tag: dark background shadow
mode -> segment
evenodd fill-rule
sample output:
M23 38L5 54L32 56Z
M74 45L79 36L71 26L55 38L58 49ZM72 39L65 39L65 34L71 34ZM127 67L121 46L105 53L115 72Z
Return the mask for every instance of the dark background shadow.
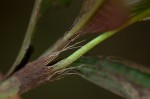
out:
M5 72L9 69L13 62L20 48L28 23L30 15L34 2L34 0L1 0L0 7L0 64L0 70ZM88 52L89 55L111 55L123 57L141 64L149 66L150 46L149 42L150 32L149 25L150 27L150 20L149 21L137 23L123 30L111 38L107 40ZM44 85L32 90L27 93L23 94L23 99L61 99L105 99L109 98L114 99L123 99L120 97L115 95L84 80L78 76L69 76L64 79L50 83ZM40 55L52 44L61 36L63 35L73 22L78 13L81 6L81 0L74 0L69 8L63 8L63 7L51 10L44 15L40 21L39 26L35 35L33 39L33 43L35 50L32 57L32 60L36 58Z

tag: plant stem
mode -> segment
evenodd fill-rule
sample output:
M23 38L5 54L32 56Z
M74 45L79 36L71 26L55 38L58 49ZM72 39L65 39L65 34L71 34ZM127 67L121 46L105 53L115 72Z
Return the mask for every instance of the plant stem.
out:
M13 77L8 78L10 79L5 80L5 81L0 83L0 99L9 99L9 98L14 96L18 94L20 85L19 80L18 82L17 78Z
M66 67L76 60L81 56L94 47L103 41L112 36L116 33L117 33L118 30L114 30L116 31L112 31L104 33L99 36L88 43L79 49L71 55L57 64L56 63L56 68L55 66L54 70L58 70Z

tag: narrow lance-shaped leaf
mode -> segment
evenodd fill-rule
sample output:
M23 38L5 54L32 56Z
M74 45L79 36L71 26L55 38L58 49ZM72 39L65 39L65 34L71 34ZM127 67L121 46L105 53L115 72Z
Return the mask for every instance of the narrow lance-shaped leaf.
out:
M25 56L26 58L26 54L29 49L31 49L28 47L30 47L33 34L35 31L36 26L37 28L37 23L38 23L40 16L41 18L43 14L44 15L45 12L52 7L56 6L54 5L53 5L54 3L58 5L57 6L62 5L69 4L69 1L71 2L71 0L61 0L62 1L58 0L35 0L34 8L33 9L29 23L24 39L20 50L16 59L11 68L7 74L6 77L7 77L14 72L17 67L21 65L19 64L23 65L21 64L24 58Z
M149 99L150 95L150 69L140 65L122 59L114 58L90 57L82 57L72 64L72 66L80 66L78 67L77 68L78 72L81 73L83 78L93 83L110 91L126 98L133 99Z
M125 6L123 2L123 0L106 0L104 1L103 1L102 5L98 7L96 11L92 16L90 20L89 19L87 23L79 32L79 33L84 34L88 33L105 32L107 31L116 29L120 27L127 21L128 17L128 10Z
M39 13L41 12L39 12L41 8L42 0L36 0L34 6L31 16L29 24L24 38L21 48L16 59L11 68L7 74L6 77L10 76L10 73L11 75L19 64L20 64L24 57L26 53L27 52L31 42L32 36L34 32L36 25L39 17Z
M145 15L143 15L142 14L149 9L150 9L150 1L148 0L85 0L81 11L75 22L71 31L72 32L76 34L77 33L81 35L89 33L95 33L100 32L98 33L104 32L111 31L119 28L125 24L129 20L134 17L136 17L139 15L142 15L142 16L139 17L135 20L131 20L135 22L141 20L150 16L150 11Z

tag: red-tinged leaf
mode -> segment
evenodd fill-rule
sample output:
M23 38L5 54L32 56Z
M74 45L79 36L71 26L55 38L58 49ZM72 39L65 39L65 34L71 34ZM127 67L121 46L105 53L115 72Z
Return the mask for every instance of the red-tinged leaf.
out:
M126 3L122 2L125 0L85 0L83 6L79 15L75 21L74 27L72 28L71 32L74 32L71 34L78 34L83 35L83 34L99 32L103 32L115 29L120 27L127 21L129 13L128 14L128 10L126 6Z
M150 1L148 0L85 0L83 6L79 15L75 21L73 27L70 32L73 34L78 34L82 35L90 33L93 33L100 32L98 33L110 31L118 29L130 21L133 21L133 23L139 21L144 20L142 19L147 19L150 15L148 11L150 8Z
M102 6L100 6L96 12L87 24L87 25L79 32L83 34L90 33L103 32L119 28L121 26L127 21L128 17L128 13L127 9L123 3L122 0L105 0Z

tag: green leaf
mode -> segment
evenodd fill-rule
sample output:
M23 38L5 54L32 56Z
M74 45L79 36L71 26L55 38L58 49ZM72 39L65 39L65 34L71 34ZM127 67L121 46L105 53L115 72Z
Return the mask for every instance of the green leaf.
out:
M138 0L136 1L140 1L129 5L130 8L131 6L130 11L131 9L131 14L137 15L141 13L150 8L150 1L148 0Z
M138 20L133 20L136 21L137 21L145 19L148 17L150 17L150 0L132 0L134 1L130 0L124 0L127 1L128 6L130 11L130 16L131 18L139 16L139 15L143 15L139 17L136 19Z
M79 59L70 66L80 66L76 69L83 75L82 77L87 80L97 85L122 96L126 98L135 99L148 99L150 90L150 69L147 68L129 61L128 61L121 59L121 60L117 58L113 59L114 58L94 57L82 57ZM144 94L146 96L141 96L140 94ZM138 69L141 68L143 69ZM144 97L146 98L143 98Z

